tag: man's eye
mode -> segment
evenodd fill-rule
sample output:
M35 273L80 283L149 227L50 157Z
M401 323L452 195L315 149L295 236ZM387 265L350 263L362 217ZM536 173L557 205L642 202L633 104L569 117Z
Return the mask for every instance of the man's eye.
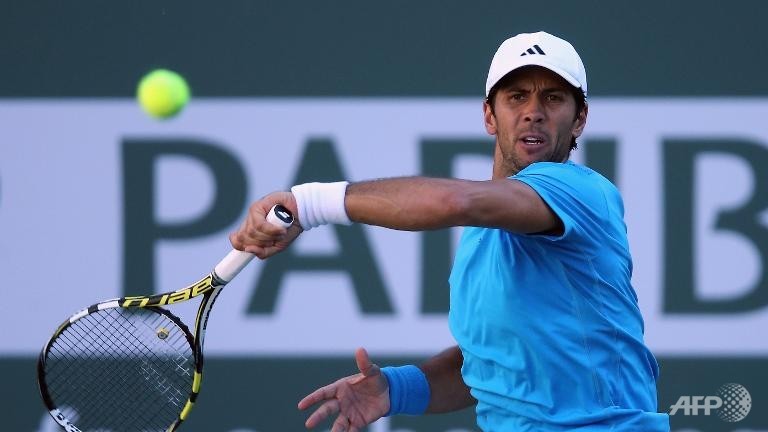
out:
M547 96L547 100L550 101L559 101L563 100L563 97L561 95L557 94L550 94L548 95Z

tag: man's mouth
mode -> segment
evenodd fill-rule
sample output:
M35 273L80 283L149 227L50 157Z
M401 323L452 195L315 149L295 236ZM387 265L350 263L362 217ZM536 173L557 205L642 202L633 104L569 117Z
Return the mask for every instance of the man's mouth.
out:
M521 138L521 140L524 144L531 145L540 145L544 143L545 142L544 137L535 135L529 135Z

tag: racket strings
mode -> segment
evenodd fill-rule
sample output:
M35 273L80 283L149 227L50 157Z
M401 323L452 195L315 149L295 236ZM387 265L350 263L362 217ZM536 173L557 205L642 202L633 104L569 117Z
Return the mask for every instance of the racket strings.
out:
M187 332L167 316L154 310L138 308L132 309L109 308L92 313L74 322L52 341L45 363L45 381L54 404L81 430L142 431L165 431L175 420L183 408L191 391L195 364L193 349L187 337Z
M119 320L114 320L104 321L110 328L110 332L115 331L122 335L126 335L136 331L137 327L141 324L145 325L149 331L155 328L166 319L163 315L158 314L146 315L151 318L145 322L143 321L139 322ZM154 362L150 363L146 358L141 358L141 365L139 369L142 375L147 381L147 383L155 383L158 388L162 388L163 383L167 382L162 373L158 369L153 366ZM115 357L111 352L105 351L105 347L110 345L111 341L108 341L102 333L96 332L95 334L103 345L95 345L99 349L99 353L103 353L115 359ZM155 360L164 360L157 357L154 352L153 347L147 346L144 338L138 338L133 341L142 346L143 352L152 354ZM169 399L169 401L179 407L179 399L185 396L181 391L175 390L178 395L175 399ZM123 383L130 384L130 381L126 381L125 376L120 376ZM142 412L141 415L152 414L158 415L158 412L150 413ZM75 330L82 335L82 329L79 328ZM171 389L170 385L166 385L165 391ZM120 355L119 358L126 359L126 355ZM162 409L163 405L157 405L158 410ZM174 332L178 334L183 332Z
M81 326L73 327L73 332L77 334L78 339L76 344L72 344L71 338L67 338L67 349L74 350L71 352L86 352L82 348L93 349L91 353L109 360L127 361L131 358L123 353L105 350L106 339L99 333L92 333L84 334ZM121 413L126 407L119 404L119 400L113 398L95 399L89 400L89 405L72 403L76 407L67 407L73 412L65 413L71 420L77 421L81 426L84 420L73 420L83 417L91 417L90 413L99 412L108 412L115 417L115 422L135 421ZM132 381L120 373L123 369L108 367L94 370L90 378L105 385L113 385L132 386ZM148 413L143 410L126 413L139 417L142 423L148 423L156 413ZM134 384L133 388L123 389L129 394L138 392ZM71 377L62 373L59 378L69 381ZM93 344L89 337L95 335L99 343ZM51 386L55 387L60 382L51 380ZM70 361L78 358L71 356L67 356ZM125 326L121 324L122 330L125 330ZM146 360L142 360L142 364L146 364ZM117 329L112 327L112 331Z
M109 351L108 341L101 332L91 332L84 334L80 325L75 331L80 339L89 348L95 348L94 353L99 356L113 360L130 360L125 351ZM114 385L131 385L131 379L121 374L107 373L123 370L119 368L103 368L100 374L94 374L93 378L99 381L110 383ZM154 382L160 378L160 374L152 364L145 359L141 359L140 370L144 371L144 380L149 383ZM124 321L110 321L110 332L118 331L122 334L127 331L136 331L133 327L126 326ZM93 406L90 411L96 410L106 412L121 409L114 402L106 404L103 402ZM128 411L128 414L142 417L145 423L149 422L152 417L161 413L144 410L137 410L133 412ZM145 390L141 387L137 388L123 389L130 393ZM94 334L97 340L95 344L87 337ZM139 338L139 344L146 349L150 348ZM82 351L82 342L76 346ZM154 374L147 374L148 370L154 370ZM104 401L113 401L113 399L104 399ZM155 406L162 408L162 403ZM71 343L68 348L73 349ZM178 396L170 401L180 398ZM112 325L117 322L118 326Z

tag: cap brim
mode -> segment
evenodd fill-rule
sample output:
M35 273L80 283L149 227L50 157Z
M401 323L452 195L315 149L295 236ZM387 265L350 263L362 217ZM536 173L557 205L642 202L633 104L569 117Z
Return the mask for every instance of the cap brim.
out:
M543 60L547 60L542 57L535 57L530 59L525 63L508 70L507 72L500 76L495 81L487 90L487 93L503 78L510 73L523 67L530 66L538 66L546 68L560 76L573 86L583 90L581 83L574 77L561 68Z

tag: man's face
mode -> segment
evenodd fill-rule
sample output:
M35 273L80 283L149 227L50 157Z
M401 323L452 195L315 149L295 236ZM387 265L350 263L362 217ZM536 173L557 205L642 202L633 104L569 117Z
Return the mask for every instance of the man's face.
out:
M587 112L586 106L577 116L575 99L569 85L562 77L543 67L531 66L514 71L497 92L491 108L488 101L484 103L484 119L487 132L496 136L496 146L494 160L494 177L513 175L532 163L541 161L562 162L568 159L572 139L581 135L586 122Z

